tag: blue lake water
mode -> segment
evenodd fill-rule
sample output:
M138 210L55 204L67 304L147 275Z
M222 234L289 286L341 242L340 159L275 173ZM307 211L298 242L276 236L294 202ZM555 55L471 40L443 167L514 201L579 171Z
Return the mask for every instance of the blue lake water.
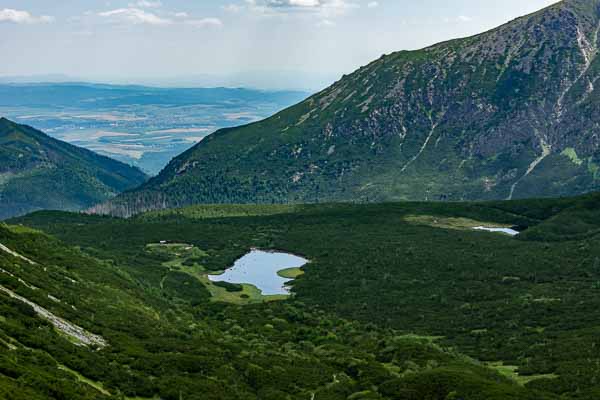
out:
M289 294L289 290L285 285L290 279L280 277L276 272L290 268L298 268L304 266L309 261L301 257L286 253L276 252L269 252L258 250L252 250L252 251L236 261L233 266L220 275L209 275L209 279L214 282L225 282L239 284L250 284L255 286L262 291L262 295L284 295Z

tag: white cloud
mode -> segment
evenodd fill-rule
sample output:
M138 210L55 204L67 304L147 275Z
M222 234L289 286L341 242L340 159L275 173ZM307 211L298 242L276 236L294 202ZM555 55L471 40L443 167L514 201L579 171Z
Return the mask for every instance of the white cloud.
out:
M196 18L192 17L186 12L176 12L164 10L157 10L153 12L135 7L127 7L98 13L97 15L104 18L108 18L117 21L129 23L138 25L143 24L159 26L184 25L199 27L221 27L224 25L221 19L211 17L203 18Z
M18 10L5 8L5 9L0 10L0 22L9 22L21 24L49 23L55 21L54 17L50 16L34 16L27 11Z
M138 1L134 3L130 3L129 6L131 8L158 8L162 7L162 2L158 0L159 1L142 0L138 0Z
M245 0L246 7L255 12L265 15L289 15L295 13L312 13L316 14L322 19L330 19L344 14L349 10L359 8L359 4L351 0ZM241 4L227 7L234 12L244 8Z
M472 20L472 18L467 16L462 15L457 17L457 21L462 22L471 22Z
M379 6L379 5L378 1L372 1L367 4L368 9L369 8L375 8Z
M164 25L169 25L173 23L173 21L167 18L163 18L153 13L137 8L123 8L99 13L99 17L112 18L129 22L135 24Z
M231 4L223 7L226 11L237 12L248 10L263 16L291 16L295 15L306 16L314 16L317 20L316 25L320 27L331 27L336 25L335 19L342 16L351 10L356 9L360 7L358 0L245 0L240 4ZM380 4L376 1L372 0L367 6L372 8Z
M307 7L309 8L320 7L322 4L321 0L266 0L265 2L267 6L272 7L288 7L292 8L297 7Z
M190 19L185 21L185 24L190 25L196 27L222 27L223 23L220 19L216 18L204 18L200 19Z

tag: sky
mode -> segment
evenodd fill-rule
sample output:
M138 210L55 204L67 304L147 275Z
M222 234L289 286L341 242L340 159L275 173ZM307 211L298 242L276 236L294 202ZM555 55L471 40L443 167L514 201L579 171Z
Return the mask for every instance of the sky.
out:
M187 86L242 86L268 88L316 89L392 51L421 48L444 40L476 34L557 2L552 0L361 0L45 0L0 0L0 76L64 76L88 81Z

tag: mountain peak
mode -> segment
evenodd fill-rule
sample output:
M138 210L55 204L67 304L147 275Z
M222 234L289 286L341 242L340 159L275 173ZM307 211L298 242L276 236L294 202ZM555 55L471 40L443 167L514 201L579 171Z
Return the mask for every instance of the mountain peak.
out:
M123 195L101 210L117 215L201 203L247 203L430 200L488 200L572 195L600 189L600 17L600 0L566 0L482 34L441 43L422 50L392 53L363 67L301 103L261 122L216 132L171 162L159 175L137 190Z

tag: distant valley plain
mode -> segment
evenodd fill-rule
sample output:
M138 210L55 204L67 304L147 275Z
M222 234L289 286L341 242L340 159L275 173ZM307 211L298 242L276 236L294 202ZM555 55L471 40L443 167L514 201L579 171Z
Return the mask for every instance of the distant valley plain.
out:
M72 84L10 84L0 85L0 115L43 131L53 137L139 167L150 175L155 175L173 158L218 129L246 124L260 120L307 97L307 93L295 91L268 91L220 88L165 89L136 86L120 86L76 83Z

